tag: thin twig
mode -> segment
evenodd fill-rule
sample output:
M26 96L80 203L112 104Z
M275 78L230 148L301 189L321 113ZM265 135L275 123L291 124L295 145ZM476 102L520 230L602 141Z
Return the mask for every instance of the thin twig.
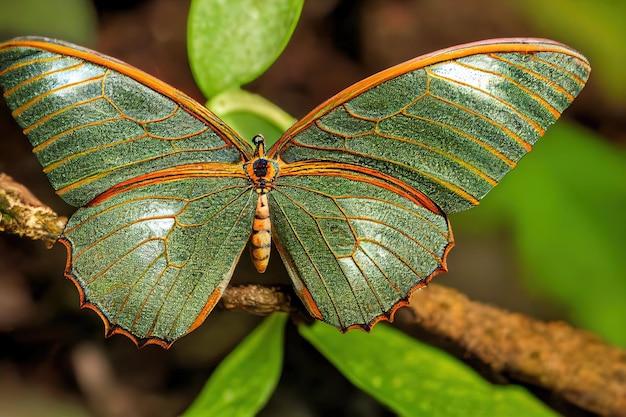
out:
M607 344L592 334L561 322L544 322L473 301L458 291L431 283L425 290L415 292L408 307L413 313L412 318L403 320L405 324L417 326L431 334L444 338L480 360L497 372L513 376L529 383L551 390L579 407L604 416L626 417L626 351ZM28 190L0 172L0 229L26 237L52 242L59 236L66 221L36 199ZM258 315L266 315L276 311L288 312L295 316L302 315L303 310L291 288L282 286L240 285L227 287L219 304L226 310L240 309Z

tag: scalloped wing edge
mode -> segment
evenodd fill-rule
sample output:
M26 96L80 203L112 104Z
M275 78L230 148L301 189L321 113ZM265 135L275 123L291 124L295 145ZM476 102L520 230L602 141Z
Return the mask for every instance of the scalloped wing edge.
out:
M589 63L586 57L567 45L546 38L533 38L513 37L511 38L497 38L462 44L442 49L416 57L376 73L342 90L316 107L290 127L275 143L267 153L268 157L275 158L280 155L282 148L296 135L308 127L315 121L340 105L384 82L411 71L417 70L431 65L476 54L486 53L521 52L527 53L542 52L556 52L565 54L576 58L589 67Z
M448 255L455 245L454 235L449 220L446 215L446 221L448 226L449 236L449 241L443 252L442 259L442 264L437 267L431 274L417 283L417 284L410 288L405 297L399 300L386 312L376 317L367 324L360 324L348 326L346 329L341 329L344 333L351 330L358 329L364 330L368 332L372 330L375 325L381 322L392 322L395 320L395 316L399 309L410 305L410 300L414 293L419 290L427 287L433 279L437 276L448 272L447 259Z
M253 150L250 144L244 140L228 125L208 109L184 93L161 80L131 65L113 57L67 42L45 37L28 36L19 37L0 43L0 49L15 47L35 48L81 59L94 64L109 68L131 78L149 88L165 96L180 105L190 113L204 123L208 124L225 142L233 145L241 154L244 161L252 158Z
M143 348L149 345L157 345L167 350L180 338L190 333L196 329L202 324L213 309L221 297L221 290L218 286L211 294L201 312L186 332L178 338L171 341L156 337L139 338L129 331L118 325L111 322L98 306L87 300L84 289L76 277L72 272L72 252L73 248L71 242L66 238L61 235L57 241L65 246L66 252L66 263L64 272L64 276L73 283L77 290L79 295L79 305L81 309L88 309L94 311L103 323L105 339L117 334L125 336L138 348Z
M448 243L444 249L442 257L442 263L432 272L409 289L405 297L401 298L388 309L367 323L355 324L346 327L336 328L343 333L357 329L368 332L372 330L377 323L384 322L394 322L396 314L398 310L409 305L411 296L418 290L427 287L434 278L439 275L448 272L447 259L448 255L455 245L454 235L448 217L446 216L449 234L449 239ZM324 321L321 313L307 288L303 287L301 292L296 287L296 292L304 305L311 316L320 321ZM273 234L272 239L290 275L295 273L293 267L288 263L292 263L291 259L280 242L278 236Z
M393 322L397 311L402 307L409 305L412 294L417 290L425 287L438 275L448 271L447 256L455 245L454 235L448 216L430 198L420 191L393 177L372 169L356 165L339 163L330 163L333 168L327 167L328 163L324 161L304 161L288 164L280 160L282 176L298 175L299 170L315 170L315 168L326 168L327 175L332 171L339 173L344 170L372 176L410 193L409 198L423 207L443 216L446 220L448 232L448 242L443 251L440 265L436 268L426 277L422 279L409 289L406 295L395 303L386 311L375 317L367 323L360 323L338 328L342 333L354 329L369 331L378 323L382 321ZM299 277L294 267L292 258L282 245L275 228L272 228L272 239L289 274L297 294L311 316L323 322L323 316L309 291Z

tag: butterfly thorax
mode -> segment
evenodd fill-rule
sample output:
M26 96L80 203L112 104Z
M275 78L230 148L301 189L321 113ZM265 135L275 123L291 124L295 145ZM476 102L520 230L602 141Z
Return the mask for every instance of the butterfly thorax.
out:
M250 161L244 164L244 171L252 183L254 188L258 194L264 194L273 188L274 181L279 171L279 167L277 161L265 157L265 148L264 139L260 134L251 139L256 147L253 159Z
M264 194L273 188L275 179L278 173L278 163L274 160L263 157L258 157L244 165L245 172L257 193Z

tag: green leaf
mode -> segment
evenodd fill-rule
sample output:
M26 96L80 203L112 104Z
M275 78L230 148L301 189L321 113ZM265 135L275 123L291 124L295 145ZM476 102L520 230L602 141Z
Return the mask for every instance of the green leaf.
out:
M597 332L613 342L626 346L626 305L623 298L626 293L626 259L623 252L623 240L626 235L626 223L622 220L626 209L626 154L618 151L601 138L575 125L560 123L549 131L544 140L537 144L536 149L488 196L480 207L457 219L473 228L494 227L496 219L509 220L514 228L514 237L528 284L533 289L549 296L567 308L574 322Z
M623 46L626 41L626 25L624 25L624 16L626 16L626 1L561 0L546 1L540 0L530 0L528 1L511 3L520 6L528 17L545 35L573 45L590 58L593 69L594 77L607 95L616 100L624 102L626 95L626 73L623 69L626 65L626 50Z
M281 373L282 365L284 328L288 315L281 313L276 313L269 317L229 354L217 368L195 401L182 417L203 417L224 416L235 417L254 416L265 404L276 387Z
M300 333L310 342L354 384L402 416L436 417L509 416L541 417L556 416L553 412L518 386L496 386L485 381L469 367L440 350L421 343L388 326L379 325L370 333L354 331L343 334L328 325L319 322L309 327L303 325L299 327Z
M52 37L87 45L94 44L96 38L97 20L95 8L90 0L22 0L18 1L4 1L0 6L0 37L7 38L26 35L36 35Z
M249 139L258 134L263 134L266 140L266 144L268 148L296 121L293 117L271 102L261 96L239 89L234 89L222 93L209 100L206 106L239 133L242 138Z
M188 52L191 68L197 83L205 95L209 97L231 88L238 87L255 79L261 74L275 61L287 44L298 21L304 0L193 0L191 6L188 19Z

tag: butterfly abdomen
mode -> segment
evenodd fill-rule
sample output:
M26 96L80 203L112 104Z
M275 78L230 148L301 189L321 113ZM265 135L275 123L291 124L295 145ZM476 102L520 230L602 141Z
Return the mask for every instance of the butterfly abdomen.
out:
M266 270L269 260L271 248L271 224L267 194L259 194L253 224L253 231L251 237L251 255L253 263L258 272L262 273Z

